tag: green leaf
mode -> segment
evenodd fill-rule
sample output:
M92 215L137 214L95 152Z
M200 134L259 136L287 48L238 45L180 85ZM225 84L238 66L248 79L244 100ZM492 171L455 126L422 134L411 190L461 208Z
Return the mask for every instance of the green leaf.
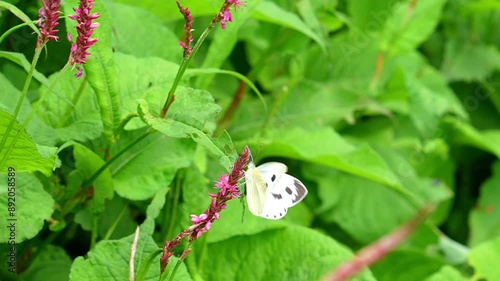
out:
M98 38L98 42L87 51L92 54L84 66L86 78L96 94L101 114L102 123L104 127L104 134L110 142L114 141L115 135L115 131L118 127L120 123L121 111L121 106L118 88L118 78L113 59L113 52L111 42L112 26L110 16L102 1L96 1L91 13L101 13L100 17L93 22L99 22L100 26L95 29L92 38ZM73 14L72 8L78 5L77 0L71 0L62 3L66 14ZM74 41L77 37L74 27L76 22L66 17L66 24L68 32L72 34Z
M60 142L59 137L61 137L57 130L47 125L40 117L44 115L43 112L38 112L31 120L26 129L28 133L34 140L38 144L50 146L53 146ZM18 99L20 97L21 93L5 76L0 73L0 108L3 108L10 112L14 112L17 105ZM23 122L31 112L32 108L29 99L24 99L23 103L20 109L17 122ZM50 94L48 98L52 98ZM12 97L18 97L16 98L10 98Z
M498 187L500 186L500 161L496 161L493 167L493 175L487 181L483 183L480 189L480 195L478 204L471 212L469 220L470 222L470 245L475 246L490 239L500 236L500 214L496 211L500 209L500 191Z
M116 3L110 2L105 4L109 11L112 22L113 30L113 45L115 49L124 54L132 54L137 57L157 57L176 62L180 60L183 50L179 45L179 37L171 30L157 17L145 10L137 7ZM162 5L158 2L154 2L155 7ZM139 5L137 2L132 5Z
M383 31L382 37L381 48L392 55L399 53L407 52L415 49L426 40L436 27L439 22L440 16L446 0L422 0L417 2L400 2L396 4L392 15L387 21ZM410 5L416 4L413 8Z
M262 232L256 235L246 236L238 236L216 243L209 243L198 269L202 273L205 280L319 280L325 275L353 256L348 249L329 237L314 230L298 226L289 226L285 228ZM351 280L375 280L367 269ZM214 266L215 261L226 266Z
M17 7L16 6L5 1L0 1L0 8L2 8L8 10L29 26L38 36L41 36L40 32L35 24L30 18L30 17ZM2 42L4 38L2 37L6 34L3 34L0 38L0 42Z
M204 147L217 158L221 165L228 171L232 166L232 162L221 147L217 147L217 142L214 142L211 138L198 128L190 124L182 122L184 120L175 120L170 118L160 119L154 116L149 112L149 108L147 102L143 100L140 100L138 109L140 112L141 117L147 124L152 126L155 129L170 137L179 138L191 138ZM185 116L186 120L180 113L174 116L180 117L185 120L191 121L196 116ZM172 106L173 107L175 105L175 101Z
M422 252L409 250L397 250L387 256L382 260L372 266L373 272L378 281L391 281L395 280L416 281L421 281L439 271L442 267L446 265L443 261L435 257L433 257Z
M479 131L471 125L460 120L452 117L447 117L444 121L446 132L447 130L447 137L459 144L464 144L473 146L486 151L490 152L500 158L500 147L496 144L500 142L500 130L491 130Z
M207 242L212 243L223 241L232 237L251 235L255 235L264 231L284 228L288 219L288 214L283 220L269 220L255 216L249 211L247 205L243 211L243 204L247 204L240 201L247 198L243 199L235 199L228 202L228 206L224 211L220 213L221 219L213 223L212 227L207 234ZM210 200L205 200L204 209L209 208ZM289 209L289 212L296 211L295 207ZM208 193L203 194L208 197ZM231 232L227 230L231 228ZM200 215L195 213L193 214Z
M159 18L165 21L169 22L175 20L179 20L183 18L183 17L174 1L169 1L159 2L155 0L145 0L141 1L131 0L119 0L114 2L124 3L129 5L138 7L144 10L146 10L155 15ZM186 0L181 3L184 7L188 7L194 17L208 16L212 16L219 12L223 2L216 0L197 1L195 0Z
M54 201L50 195L44 189L41 182L33 174L21 173L17 169L14 175L0 174L0 204L5 208L0 214L0 218L6 225L0 235L0 243L8 243L13 232L16 244L35 237L42 229L45 221L50 218L54 210ZM9 182L15 182L15 190L9 189L13 187L6 184ZM7 210L8 206L12 207L16 210ZM12 224L16 226L13 228L7 228ZM13 177L13 181L7 179Z
M248 1L244 9L232 12L233 21L226 24L226 28L222 29L219 24L216 25L212 42L211 42L202 64L202 68L220 68L225 63L226 63L238 40L238 33L241 32L241 28L262 1L262 0ZM211 83L215 75L205 75L198 78L196 82L197 88L206 89Z
M259 146L264 140L266 144L260 152L260 158L275 156L293 158L330 167L356 175L387 185L405 193L407 192L401 188L401 184L397 178L381 157L367 145L362 145L356 147L345 140L333 130L325 127L326 128L307 131L297 128L284 131L279 130L273 131L267 139L261 140L254 140L254 145Z
M112 198L114 193L112 177L108 167L99 175L92 184L93 194L92 198L89 202L88 205L89 210L94 214L101 214L105 208L105 200ZM99 169L104 165L104 161L100 157L83 145L75 144L73 151L77 170L81 171L87 180Z
M425 281L464 281L469 280L464 276L456 269L452 266L446 265L447 266L443 266L440 270L424 280Z
M4 51L0 51L0 57L5 58L22 67L26 73L29 73L31 67L31 63L27 60L24 54ZM45 86L48 87L50 83L48 79L41 73L34 69L33 72L33 77L39 82ZM71 105L71 101L67 99L63 96L62 92L53 89L53 94L54 94L68 104Z
M332 171L332 169L323 168L313 165L305 168L307 178L318 182L318 194L321 204L315 211L321 219L330 222L334 222L358 241L365 243L370 243L399 227L411 219L417 211L414 203L400 193L374 182L343 173ZM414 246L424 247L438 242L438 238L431 228L424 225L412 236L410 243Z
M408 55L406 64L413 61L413 66L407 65L407 69L406 82L409 94L409 106L410 116L416 127L422 136L428 138L435 134L442 117L447 113L453 113L464 119L469 118L467 113L456 96L449 87L447 83L439 72L424 62L421 55Z
M316 42L320 46L323 51L326 51L326 42L306 25L296 14L290 12L285 10L274 2L270 1L261 1L257 7L257 11L251 16L257 19L263 21L276 24L296 30L307 36Z
M6 139L5 147L0 147L0 162L4 159L9 149L9 154L6 159L6 160L0 168L0 172L6 172L9 167L14 167L19 172L29 172L40 171L46 175L50 175L55 165L55 161L57 148L53 147L42 146L35 143L31 136L24 130L18 134L21 134L17 139L11 151L10 148L17 132L22 128L19 122L15 121L12 129ZM0 110L0 139L3 138L6 133L7 127L13 116L4 110Z
M137 114L138 99L146 99L150 104L153 112L159 112L165 102L167 94L171 87L180 65L156 57L140 58L118 52L114 54L116 65L117 75L120 77L119 84L120 99L122 104L122 119L128 118ZM132 119L126 124L125 129L132 130L144 127L144 123L137 119ZM182 87L179 87L177 92L181 91ZM141 73L141 75L136 75L136 73Z
M354 0L347 2L349 13L352 18L352 22L356 29L363 33L368 34L378 31L384 27L385 23L391 15L393 13L392 9L394 5L397 1L395 0L367 1L365 0Z
M194 156L195 148L195 144L181 139L171 138L159 133L149 136L131 148L110 167L116 192L122 197L133 200L143 200L152 197L157 191L170 185L178 169L189 166ZM110 153L115 154L126 146L144 132L142 130L139 132L126 132L122 133L119 141L112 146Z
M500 70L500 53L496 46L479 44L476 42L472 43L455 40L450 40L446 42L445 56L442 67L445 77L450 81L462 80L469 81L480 81L486 79L496 71Z
M39 117L46 123L55 129L55 133L59 142L65 142L73 140L82 142L95 139L101 135L103 131L103 126L101 121L99 108L96 106L97 102L94 91L88 87L82 87L82 83L86 84L87 82L74 78L72 73L66 72L60 80L56 84L54 90L63 94L63 99L53 95L49 95L46 100L41 106ZM47 87L41 86L39 92L44 92ZM48 80L52 83L55 79L55 76L51 76ZM63 102L66 100L72 100L75 104Z
M479 280L482 278L485 280L500 280L500 268L496 266L491 266L500 263L500 237L496 237L495 239L489 240L471 249L469 256L469 263L474 269L474 275L473 280Z
M38 248L42 251L28 268L28 269L20 275L23 280L38 281L45 281L49 275L51 281L68 281L72 260L68 255L63 248L49 244L43 248Z
M129 280L129 262L132 243L134 238L134 234L118 240L104 240L99 242L88 254L88 258L78 257L74 262L71 268L70 280L74 281L83 280ZM145 263L152 262L147 269L144 280L159 280L160 275L159 264L159 254L149 261L150 255L156 251L160 253L159 249L156 243L152 238L154 227L154 220L159 214L165 202L165 196L168 189L163 189L157 193L148 207L146 213L146 220L140 228L138 242L136 249L134 264L135 274L144 269ZM175 280L191 280L184 264L181 264L174 279ZM166 270L171 272L177 261L177 257L172 257Z

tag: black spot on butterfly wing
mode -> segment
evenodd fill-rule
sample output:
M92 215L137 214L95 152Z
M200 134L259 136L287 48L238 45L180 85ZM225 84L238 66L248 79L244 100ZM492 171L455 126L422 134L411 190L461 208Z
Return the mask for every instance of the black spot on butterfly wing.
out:
M305 187L301 182L296 179L294 181L294 185L296 188L297 193L297 197L292 201L294 203L301 200L306 194L307 193L307 189Z
M290 196L292 194L292 190L288 187L286 187L285 190Z
M271 180L273 183L276 179L276 175L273 174L271 178Z
M279 200L282 199L282 195L281 194L271 193L274 198Z

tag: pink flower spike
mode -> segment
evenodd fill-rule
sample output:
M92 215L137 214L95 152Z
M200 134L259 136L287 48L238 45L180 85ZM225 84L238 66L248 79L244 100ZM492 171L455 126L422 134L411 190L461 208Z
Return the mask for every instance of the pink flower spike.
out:
M208 217L206 213L204 213L199 216L193 215L190 216L191 221L196 224L198 224L205 221Z
M192 34L193 21L191 13L189 9L182 6L178 0L176 0L177 5L179 9L179 10L184 17L185 21L184 29L185 33L185 40L181 42L180 41L180 46L183 47L184 51L183 55L186 59L187 58L191 55L192 51L191 45L190 45L192 41L194 41Z
M55 28L59 25L58 20L60 13L60 0L42 0L43 7L39 11L39 18L37 24L40 28L41 35L37 41L37 48L45 44L50 40L56 41L60 38L56 35L59 30Z
M168 264L170 258L172 254L172 249L178 245L183 238L188 237L190 243L199 238L204 233L209 231L214 221L220 219L220 212L227 207L227 202L241 195L238 188L238 182L244 175L244 171L249 161L250 152L247 146L234 164L231 173L228 175L224 174L219 177L219 181L214 186L221 189L217 194L209 194L211 202L207 210L199 216L191 215L190 218L193 225L189 226L186 230L177 235L174 239L169 242L167 241L163 250L163 254L160 260L160 264L161 272L163 272ZM189 252L185 252L182 257L184 258Z
M226 28L226 23L228 22L232 22L232 15L230 9L231 7L235 7L235 12L237 7L242 7L246 4L245 3L238 0L226 0L222 6L219 12L214 18L212 21L213 24L220 22L221 24L221 28L224 29Z
M93 33L95 28L99 27L99 23L93 23L92 20L96 19L101 15L98 13L91 14L90 12L94 6L94 0L80 0L79 8L73 8L76 14L68 16L71 19L77 21L76 28L78 35L75 43L71 40L72 44L70 51L69 63L73 66L77 66L78 71L75 76L78 78L82 76L83 72L81 65L85 65L91 53L87 50L99 40L96 38L89 38ZM72 39L69 35L68 39Z

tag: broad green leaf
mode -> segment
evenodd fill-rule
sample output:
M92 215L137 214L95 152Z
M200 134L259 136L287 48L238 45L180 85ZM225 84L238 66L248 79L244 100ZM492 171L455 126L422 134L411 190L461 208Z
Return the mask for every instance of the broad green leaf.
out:
M447 131L447 138L448 138L459 144L464 144L473 146L486 151L490 152L500 158L500 147L497 145L500 141L500 130L495 130L479 131L471 125L460 120L452 117L447 117L444 121Z
M118 52L113 55L116 63L116 69L118 77L121 77L119 84L120 99L122 104L122 119L128 118L137 114L138 99L147 99L150 104L153 112L160 112L161 108L164 104L173 81L179 68L177 64L155 57L139 58ZM144 127L144 123L137 119L133 119L125 125L126 130L131 130ZM182 87L178 87L177 93L181 91ZM141 75L136 75L136 73L141 73Z
M500 186L500 162L498 160L493 166L493 175L486 182L482 184L480 191L480 197L476 207L471 211L469 220L470 224L470 230L471 232L469 245L475 246L490 239L500 236L500 215L498 211L500 208L500 191L498 187Z
M500 237L496 237L495 239L488 240L471 249L469 256L469 263L474 269L474 275L472 280L500 280L500 268L497 266L491 266L500 263Z
M347 2L349 13L352 18L353 29L357 29L368 36L373 36L373 33L378 31L383 28L386 22L393 13L394 4L398 2L395 0L369 1L363 0L354 0Z
M440 270L424 280L425 281L464 281L469 280L459 271L453 267L448 265L444 266L440 269Z
M24 54L18 53L8 52L4 51L0 51L0 57L6 58L7 59L15 63L23 68L27 73L29 72L31 67L31 63L27 60ZM49 80L41 73L34 69L33 74L33 78L34 78L39 82L47 87L49 86ZM59 98L63 100L67 104L71 105L71 101L65 98L61 92L54 89L53 90L53 94L54 94Z
M119 240L107 240L99 242L94 249L88 253L88 258L79 257L75 259L71 268L70 277L70 281L103 280L129 280L129 264L130 254L133 237L132 235ZM159 248L151 237L140 233L138 246L139 250L135 253L135 275L142 264L146 262L150 254ZM148 270L144 280L152 281L159 280L160 274L160 267L159 263L160 255L157 255L154 259ZM174 280L185 281L193 280L190 277L184 264L181 264L174 279ZM174 267L177 261L177 257L172 257L166 270L171 271Z
M141 1L129 0L119 0L113 2L123 3L141 8L148 11L164 21L168 21L184 19L178 8L175 1L171 1L159 2L155 0L145 0ZM185 0L181 3L184 7L188 7L194 17L209 16L213 17L217 13L218 13L223 3L219 0L209 0L205 1L189 0ZM196 27L197 29L202 27Z
M415 214L417 210L414 203L400 193L377 183L368 180L314 165L305 167L306 177L318 183L318 194L321 204L315 211L322 220L329 222L334 222L358 241L365 243L370 243L394 230L410 220ZM422 247L437 243L438 239L429 226L423 225L414 235L410 241L411 245Z
M408 250L398 250L386 256L386 257L371 267L375 276L378 281L391 281L395 280L416 281L426 280L425 279L439 271L442 267L446 265L443 261L435 257L430 256L423 252Z
M184 120L175 120L170 118L160 119L152 115L149 111L148 105L146 101L140 99L138 108L140 116L146 123L167 136L177 138L191 138L196 142L206 148L209 152L215 156L223 167L228 170L232 167L232 163L221 147L218 147L216 143L206 134L201 130L192 125L182 122L186 119L180 118ZM192 116L188 118L189 119L193 118Z
M35 237L44 227L44 222L50 218L54 210L54 201L50 195L44 189L41 182L33 174L21 173L17 169L15 174L0 174L0 204L5 208L0 214L0 218L4 223L3 229L0 235L0 243L7 243L11 244L9 238L14 234L16 244ZM13 186L8 186L8 182L15 182L15 189L9 189ZM9 211L8 207L13 208ZM11 227L13 223L14 227Z
M223 241L232 237L254 235L269 230L285 228L288 215L282 220L269 220L255 216L248 210L247 203L241 201L247 198L239 199L238 198L230 201L227 208L222 212L220 214L221 219L214 222L210 231L206 234L207 238L207 242L212 243ZM203 205L206 210L209 207L210 201ZM289 209L288 212L296 211L295 207ZM227 229L233 229L230 231Z
M435 134L442 117L447 113L454 113L464 119L468 118L468 114L464 109L458 99L454 94L438 71L423 61L421 55L413 54L408 56L404 56L407 61L403 63L407 71L406 80L409 96L409 108L410 116L422 136L427 138ZM413 61L413 65L408 64Z
M239 9L236 11L232 11L233 21L226 23L226 28L222 30L220 23L216 25L212 42L211 42L202 64L202 68L220 68L225 63L226 63L238 40L238 33L246 21L252 14L262 1L263 0L254 0L252 1L248 1L244 9ZM215 75L207 74L198 78L196 83L197 88L206 89L211 83Z
M99 22L100 26L95 29L92 38L98 38L98 42L87 51L92 53L84 67L85 71L85 77L97 96L102 122L104 129L104 134L109 141L114 141L115 137L115 131L118 127L120 123L121 111L121 104L118 89L118 78L113 59L113 52L111 42L112 26L110 16L102 1L96 1L92 13L100 12L100 17L93 22ZM78 6L78 1L74 0L63 2L63 8L67 14L74 14L72 8ZM66 23L68 30L72 35L74 41L77 37L74 27L76 22L72 20L66 17Z
M54 95L49 95L41 108L41 112L39 116L44 122L54 128L59 142L64 142L72 140L79 141L86 141L95 139L102 134L103 128L100 116L100 112L94 92L90 87L81 87L88 82L79 79L75 79L72 73L66 72L60 80L55 84L55 91L62 93L64 100ZM54 82L57 75L49 77L50 83ZM45 91L47 87L41 86L40 93ZM75 104L63 102L65 100L72 100Z
M422 0L417 2L412 1L408 2L400 2L395 5L392 15L388 19L384 28L382 36L381 49L392 54L407 52L416 49L432 33L439 22L440 16L446 0Z
M262 140L257 139L251 142L254 146L265 145L260 152L260 158L271 157L284 157L293 158L330 167L356 175L387 185L405 193L407 192L401 188L401 184L396 176L379 155L367 145L361 145L357 147L349 143L334 131L328 128L319 129L307 131L298 128L283 131L279 130L273 131L270 136Z
M51 119L46 117L51 116L52 112L45 112L39 109L38 114L34 115L27 127L27 131L37 144L50 146L54 146L65 140L71 139L74 137L77 139L82 136L81 132L76 132L73 130L57 129L50 126L43 121ZM11 112L14 112L18 102L18 98L21 94L19 90L14 87L7 78L0 73L0 108L4 108ZM33 108L28 99L24 99L17 118L19 122L24 121L31 112ZM66 108L70 105L64 101L64 100L54 96L53 94L49 94L46 100L55 101ZM79 126L84 127L85 121L90 121L87 119L85 120L79 120ZM47 105L45 103L40 107L43 108ZM92 128L92 131L94 131L99 128ZM65 82L59 81L61 84Z
M252 16L252 17L262 21L268 22L276 24L293 29L302 33L310 38L316 42L321 48L324 52L326 49L326 43L300 19L300 17L295 14L285 10L278 5L274 2L270 1L263 1L258 4L257 10Z
M188 140L171 138L162 134L157 133L150 136L136 144L114 163L110 167L116 192L122 197L133 200L144 200L151 197L159 190L166 187L169 187L178 169L186 167L190 165L194 156L195 147L195 143ZM138 132L123 132L119 140L112 148L110 154L116 154L140 136L145 133L143 129Z
M92 198L88 204L88 209L94 214L99 214L103 212L105 207L105 200L112 198L114 193L112 176L108 168L101 173L95 180L89 188L93 189ZM100 157L83 145L75 144L73 150L76 169L82 172L86 179L88 179L94 175L94 173L104 165L104 161Z
M288 92L283 93L282 102L276 100L266 99L268 106L267 112L261 102L256 99L249 99L243 102L234 119L233 126L228 129L233 139L238 140L246 138L251 138L260 133L266 128L275 128L283 130L287 128L291 129L299 127L309 130L320 129L327 125L334 124L344 121L351 123L355 120L354 115L356 111L370 104L370 100L363 100L361 96L340 85L324 84L309 81L300 83Z
M45 281L49 275L51 281L68 281L72 260L68 255L64 249L58 246L48 245L43 248L38 249L42 251L28 268L28 269L20 275L23 280L38 281Z
M113 26L113 44L115 49L119 52L126 54L132 54L137 57L159 57L170 61L177 62L182 58L182 49L179 45L180 40L176 34L179 30L172 31L162 23L160 19L149 12L136 7L117 3L110 2L105 4L109 11ZM157 7L162 4L156 1L155 6Z
M105 240L98 243L95 248L88 253L88 258L78 257L74 262L71 268L70 280L129 280L129 263L130 255L134 234L118 240ZM136 249L134 264L135 274L144 269L143 267L150 257L150 255L159 249L156 243L151 236L154 230L154 220L159 214L165 202L165 196L168 189L163 189L157 193L148 207L146 213L146 220L140 228L138 243ZM159 255L153 257L152 262L146 272L145 280L158 280L160 275L159 264ZM184 264L181 265L174 280L191 280ZM171 272L177 261L177 257L172 257L170 262L166 270Z
M17 172L29 172L40 171L46 175L50 175L55 165L56 154L57 148L38 145L28 133L24 130L20 131L22 125L15 121L11 130L7 136L6 131L10 121L14 117L6 111L0 109L0 139L6 136L5 146L0 148L0 172L5 173L9 167L14 167ZM15 140L15 144L11 143Z
M495 71L500 70L500 52L497 47L490 45L481 45L476 42L474 43L466 43L456 40L450 40L446 42L445 58L442 65L443 73L447 80L452 81L462 80L469 81L480 81L489 77Z
M205 280L286 280L290 281L299 280L319 280L342 263L353 257L352 253L344 246L329 237L314 230L298 226L290 226L284 228L262 232L255 235L238 236L216 243L209 243L198 268ZM375 280L370 271L365 270L350 280ZM225 265L215 267L214 261Z

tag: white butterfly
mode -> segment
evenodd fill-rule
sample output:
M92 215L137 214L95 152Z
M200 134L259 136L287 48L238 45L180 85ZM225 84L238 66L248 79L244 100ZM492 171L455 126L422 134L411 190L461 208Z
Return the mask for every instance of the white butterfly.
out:
M288 209L298 203L307 195L308 191L302 182L294 177L287 174L287 166L281 163L275 162L266 163L256 167L254 163L250 162L245 173L245 177L248 207L254 215L263 217L269 219L282 219L286 214Z

